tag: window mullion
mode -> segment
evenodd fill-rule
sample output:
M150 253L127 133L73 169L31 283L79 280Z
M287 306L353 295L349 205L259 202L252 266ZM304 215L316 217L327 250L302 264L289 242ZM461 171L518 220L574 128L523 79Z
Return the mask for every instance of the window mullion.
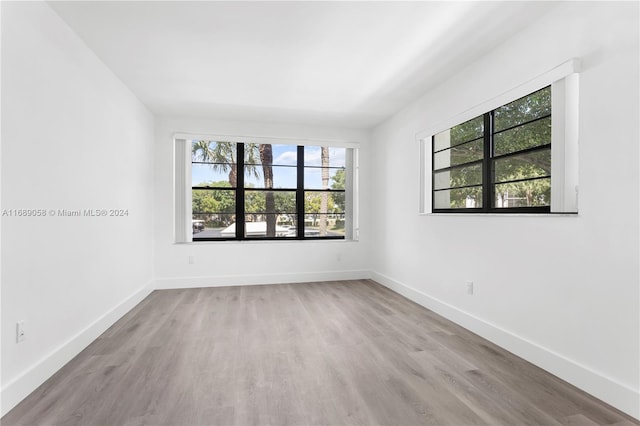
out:
M245 225L245 208L244 171L244 143L237 143L236 156L237 159L236 164L236 222L236 239L244 239L245 237L244 233Z
M304 184L304 146L297 146L297 176L296 199L296 208L297 220L296 239L304 239L305 235L305 227Z
M483 173L483 211L489 211L493 206L492 199L493 201L493 179L492 172L493 142L493 111L484 114L484 150Z
M435 135L431 137L431 195L431 203L432 209L435 209L436 204L435 193L435 181L436 177L435 160Z

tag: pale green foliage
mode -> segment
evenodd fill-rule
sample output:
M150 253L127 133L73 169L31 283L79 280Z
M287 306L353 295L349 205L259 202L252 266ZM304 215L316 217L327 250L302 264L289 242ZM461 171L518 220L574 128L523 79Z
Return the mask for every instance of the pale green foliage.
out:
M346 183L346 175L344 169L339 169L331 178L332 182L331 185L331 189L340 190L344 190ZM337 193L333 193L333 200L335 204L335 208L337 211L344 212L345 210L345 192L339 192Z

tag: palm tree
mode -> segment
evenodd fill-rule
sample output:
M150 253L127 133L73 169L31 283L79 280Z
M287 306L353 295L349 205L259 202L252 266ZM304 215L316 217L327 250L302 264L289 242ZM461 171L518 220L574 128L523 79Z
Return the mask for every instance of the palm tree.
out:
M203 140L198 140L193 143L192 148L192 160L210 163L213 170L229 173L228 179L231 187L236 188L238 175L236 153L236 143L230 142L222 142ZM250 175L254 175L257 179L259 176L259 171L255 165L257 158L258 145L254 143L245 143L245 171Z
M192 144L192 159L195 161L200 161L209 163L214 171L229 172L229 182L233 188L237 187L237 171L236 150L235 143L227 142L220 142L204 140L198 140Z
M322 189L325 191L321 193L320 216L319 224L320 232L320 236L326 236L327 230L328 196L329 195L326 191L329 187L329 148L324 146L321 149L321 162L322 170L321 168Z
M273 172L272 165L273 161L272 144L259 144L259 153L263 171L264 183L265 190L273 188ZM266 218L266 237L276 237L276 229L275 200L273 191L265 191L265 209L267 213Z
M256 178L260 178L260 172L257 166L258 162L259 154L259 145L255 143L244 143L244 154L245 172L245 176L253 176Z

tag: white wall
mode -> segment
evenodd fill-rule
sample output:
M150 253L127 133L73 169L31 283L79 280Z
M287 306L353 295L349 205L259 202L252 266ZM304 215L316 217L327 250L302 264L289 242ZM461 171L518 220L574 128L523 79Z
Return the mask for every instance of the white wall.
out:
M368 276L370 237L369 232L369 204L368 193L369 135L367 131L358 130L250 122L234 122L200 118L158 118L156 129L156 190L154 200L154 245L155 261L154 276L157 288L165 288L294 282L363 278ZM360 204L360 241L352 241L204 242L175 245L173 235L173 137L174 133L191 133L207 135L227 135L343 141L361 143L360 156L361 173ZM195 264L188 264L189 256L194 256Z
M5 413L65 363L151 290L152 260L153 116L99 60L45 3L2 2L2 209L128 209L128 217L2 217L2 409ZM15 343L15 323L20 320L26 321L27 337L23 343Z
M378 196L372 205L374 233L372 237L374 278L473 330L632 415L639 417L639 330L638 119L640 113L638 103L638 3L582 3L566 2L477 62L468 66L373 131L373 184ZM578 217L557 217L418 215L419 186L418 149L416 134L513 88L575 56L583 63L580 92L580 212ZM465 280L475 281L475 295L465 295Z

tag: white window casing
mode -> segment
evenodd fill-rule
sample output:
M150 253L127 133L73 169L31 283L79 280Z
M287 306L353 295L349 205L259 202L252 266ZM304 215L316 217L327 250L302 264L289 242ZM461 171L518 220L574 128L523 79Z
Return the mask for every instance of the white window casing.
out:
M345 194L345 240L358 240L359 235L358 214L358 202L356 197L358 184L358 172L359 168L358 163L358 151L355 149L346 149L346 157Z
M174 241L177 243L186 243L192 241L192 219L191 170L191 150L190 141L183 139L174 139L174 217L175 221L174 226Z
M551 148L552 154L551 177L551 213L578 212L578 114L579 100L578 96L579 84L579 74L574 73L552 84L552 141Z

